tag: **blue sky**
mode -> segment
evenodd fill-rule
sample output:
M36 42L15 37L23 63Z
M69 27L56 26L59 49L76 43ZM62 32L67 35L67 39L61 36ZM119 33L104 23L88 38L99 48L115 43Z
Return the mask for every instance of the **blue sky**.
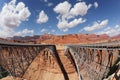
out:
M36 35L40 35L46 33L54 34L59 35L64 34L83 33L106 34L113 36L120 34L120 0L0 0L0 37L6 37L19 36Z

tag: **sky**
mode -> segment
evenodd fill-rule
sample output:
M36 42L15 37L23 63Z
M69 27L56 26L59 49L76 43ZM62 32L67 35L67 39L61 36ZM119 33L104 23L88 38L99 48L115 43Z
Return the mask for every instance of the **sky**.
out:
M107 34L110 36L115 36L119 34L120 34L120 0L0 0L0 37L4 38L8 37L19 36L26 36L41 35L45 33L57 35L72 34L90 34L98 34L96 35L103 34Z

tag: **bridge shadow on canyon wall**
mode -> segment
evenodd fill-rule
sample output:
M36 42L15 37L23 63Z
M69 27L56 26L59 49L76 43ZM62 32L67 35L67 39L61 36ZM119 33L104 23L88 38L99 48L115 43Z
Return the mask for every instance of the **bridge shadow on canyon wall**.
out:
M116 73L117 70L120 69L120 66L119 65L115 65L120 62L120 57L119 57L114 64L110 69L109 73L107 74L107 78L108 77L114 73ZM120 79L120 77L117 76L117 74L115 74L115 79L118 80ZM120 55L120 51L119 49L118 55Z
M69 78L64 66L63 65L63 64L59 56L57 51L56 46L53 47L54 49L53 53L54 51L54 55L61 70L63 74L65 80L69 80Z
M0 65L0 79L9 75L9 72Z

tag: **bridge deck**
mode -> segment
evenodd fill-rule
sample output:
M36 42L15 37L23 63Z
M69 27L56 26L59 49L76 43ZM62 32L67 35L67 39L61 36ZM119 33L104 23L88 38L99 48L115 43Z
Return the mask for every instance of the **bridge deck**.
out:
M65 44L65 46L71 46L69 45L76 46L87 47L91 47L102 48L113 47L117 47L115 48L120 47L120 41L113 41L111 42L105 42L101 43L89 44ZM20 43L8 42L4 41L6 42L2 41L0 41L0 45L14 46L55 46L52 44L36 44L24 43Z
M102 43L88 44L67 44L64 46L68 47L72 46L73 47L80 47L87 48L91 48L98 49L96 48L103 49L117 49L118 50L119 49L120 51L120 41L115 41L111 42L106 42Z
M0 42L0 46L35 46L33 47L38 46L55 46L51 44L34 44L24 43L20 43L8 42Z

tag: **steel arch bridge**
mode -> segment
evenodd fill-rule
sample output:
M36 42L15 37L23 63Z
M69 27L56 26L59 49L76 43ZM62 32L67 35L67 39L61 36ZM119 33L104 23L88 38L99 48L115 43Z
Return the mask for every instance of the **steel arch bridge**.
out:
M106 75L108 74L110 70L114 70L111 68L116 64L114 63L120 62L120 41L114 41L116 42L102 43L90 44L74 45L64 45L66 46L66 50L65 55L69 56L69 57L73 58L73 63L74 61L78 74L79 80L101 80L105 77L109 77ZM120 66L118 68L120 71ZM89 78L84 78L87 77ZM83 68L84 66L84 70Z
M50 52L53 53L52 51L54 51L54 47L56 46L52 45L46 45L32 44L28 44L12 43L0 43L0 64L2 67L0 68L5 68L8 72L10 74L13 76L18 77L22 77L29 66L38 54L43 50L44 50L47 52L44 53L48 53L47 51L51 51ZM7 71L3 72L3 73L7 73L5 72ZM45 50L46 48L48 50ZM2 73L1 76L2 78Z
M112 63L120 61L120 41L116 41L114 42L105 43L93 44L88 44L70 45L63 45L66 47L65 52L64 54L69 58L74 65L78 73L79 80L87 80L83 77L87 77L91 80L102 80L102 78L107 76L109 70L111 70L111 68L114 64ZM61 64L62 64L59 59L58 61L59 56L57 55L57 51L55 45L48 45L34 44L30 44L12 43L7 42L9 43L0 42L0 66L3 66L1 67L0 68L1 72L0 75L0 76L4 76L1 74L5 73L6 74L10 74L13 76L17 77L21 77L22 78L25 72L28 68L29 66L36 57L42 50L46 50L45 51L45 53L49 53L47 52L48 51L53 54L53 55L56 59L60 67L62 67ZM64 68L61 68L62 71L65 77L66 76L68 75L64 74L66 72ZM5 68L7 71L8 72L4 71L1 70L3 68ZM69 80L68 76L67 78L65 78L65 80ZM102 76L105 75L106 75L106 76Z

